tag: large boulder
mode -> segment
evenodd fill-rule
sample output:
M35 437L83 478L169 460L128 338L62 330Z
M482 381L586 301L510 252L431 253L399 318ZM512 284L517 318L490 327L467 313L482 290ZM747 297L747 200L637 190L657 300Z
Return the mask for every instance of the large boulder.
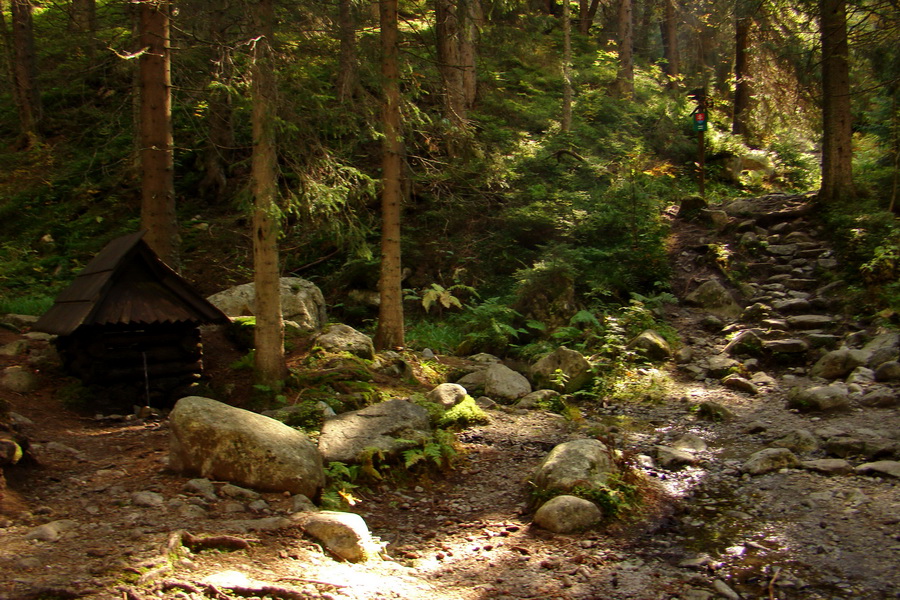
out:
M824 379L835 379L844 377L853 371L856 367L866 365L868 358L868 354L862 350L852 350L844 346L840 348L829 352L820 358L810 370L810 376L815 377L820 377Z
M280 280L280 290L283 318L296 323L302 329L308 331L316 331L322 328L327 321L324 298L320 290L315 284L301 278L283 277ZM233 287L208 297L209 301L230 317L255 315L255 283L249 283Z
M329 325L319 334L314 337L314 343L328 351L336 353L346 352L367 360L372 360L376 356L372 339L368 336L347 325L338 323Z
M643 332L629 342L628 347L651 360L657 360L661 361L668 360L672 355L672 349L668 342L658 332L648 329Z
M202 397L192 396L178 400L169 417L171 436L169 466L174 470L214 480L223 480L264 491L288 492L317 498L325 480L322 459L314 444L301 432L268 417Z
M585 530L601 521L603 514L600 508L591 501L570 495L561 495L555 497L544 504L535 512L534 523L544 529L557 533L570 533Z
M609 476L618 471L609 448L597 439L579 439L560 444L553 448L538 467L533 480L537 490L555 490L563 492L572 492L575 488L598 489L605 487Z
M700 308L715 315L726 318L736 318L741 314L742 308L735 300L729 291L717 279L712 279L703 283L685 297L685 302Z
M587 359L580 353L562 346L537 361L531 368L531 376L538 388L552 389L565 393L573 393L581 389L591 381L592 377L591 366Z
M502 364L492 364L485 371L484 394L493 399L503 402L513 402L533 391L531 385L526 377Z
M817 386L805 389L795 389L790 391L787 404L788 408L796 409L802 412L843 410L849 408L849 393L845 385L839 384L834 384L826 386Z
M874 369L886 362L897 360L900 355L900 333L892 332L878 334L861 349L866 360L866 366Z
M429 439L432 434L427 410L404 399L395 399L367 407L363 409L342 414L325 422L319 438L319 449L326 462L337 461L347 463L359 462L364 452L375 449L386 454L394 454Z

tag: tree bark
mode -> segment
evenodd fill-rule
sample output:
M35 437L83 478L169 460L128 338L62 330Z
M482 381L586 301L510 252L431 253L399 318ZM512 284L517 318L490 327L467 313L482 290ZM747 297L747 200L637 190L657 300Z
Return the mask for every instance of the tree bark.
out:
M169 28L169 14L170 6L168 0L143 0L140 4L140 44L144 51L140 57L140 151L142 183L141 225L147 232L145 240L164 262L177 270L179 239L175 209L173 139L171 117L171 94Z
M255 354L254 359L256 382L276 390L287 374L284 354L284 329L280 295L280 281L278 240L280 213L278 206L277 155L275 127L276 87L272 49L274 26L273 0L257 0L254 14L258 36L254 42L252 70L252 118L253 141L251 175L254 204L253 215L253 243L256 323L254 328Z
M750 50L749 39L752 22L747 0L738 0L736 8L735 37L735 54L734 73L735 87L733 107L732 133L736 135L745 135L749 134L747 125L751 100L751 93L748 54Z
M680 74L680 57L678 44L677 15L677 8L676 4L677 0L662 0L664 4L663 18L661 22L661 33L663 48L663 53L665 60L665 72L668 78L668 86L671 90L678 86L678 78Z
M463 70L460 52L460 21L459 6L455 0L435 0L435 26L438 62L444 89L444 117L456 127L461 129L465 127L467 114L465 98Z
M600 0L579 0L579 33L584 36L588 35L600 3Z
M562 18L563 24L564 42L562 68L563 80L563 99L561 125L561 129L563 133L567 133L571 131L572 111L572 104L573 94L570 69L571 57L571 22L569 2L565 1L563 4L563 13Z
M210 10L209 23L209 32L212 50L214 54L211 60L212 82L220 84L212 87L209 91L207 117L207 136L203 157L203 165L204 175L198 186L201 196L218 202L224 199L228 183L228 173L227 169L234 145L233 109L231 95L223 86L229 86L232 82L232 61L231 50L226 39L226 32L228 25L223 16L225 12L220 5Z
M384 130L383 153L382 224L381 248L380 299L379 319L373 343L378 350L404 346L404 327L401 282L401 186L403 149L401 123L398 54L397 0L379 0L381 31L383 94L383 112L382 117Z
M823 125L821 169L822 173L819 201L826 204L849 200L856 196L852 178L852 124L849 77L849 48L847 32L846 7L844 0L819 0L822 53L822 82L823 94L822 103Z
M467 112L474 107L477 95L477 59L478 37L483 18L480 0L459 0L462 7L462 21L460 29L460 50L459 55L463 81L463 101Z
M339 21L338 25L340 44L340 51L339 66L336 84L336 93L338 101L346 103L355 93L358 81L357 46L357 19L352 0L339 0Z
M40 141L40 125L42 118L42 105L36 77L36 65L32 17L33 7L30 0L11 0L10 6L11 12L12 46L11 50L13 83L13 94L25 147L30 147Z
M96 0L71 0L71 25L74 30L85 33L92 33L96 31Z
M632 98L634 90L633 30L633 11L632 0L619 0L618 20L617 18L619 66L616 82L616 91L619 96L625 98Z

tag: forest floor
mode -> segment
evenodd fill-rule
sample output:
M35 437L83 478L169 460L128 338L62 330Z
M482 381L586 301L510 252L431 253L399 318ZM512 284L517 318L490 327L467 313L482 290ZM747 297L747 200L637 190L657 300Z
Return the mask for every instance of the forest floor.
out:
M545 411L489 410L490 423L460 432L463 459L452 472L402 485L375 484L357 494L361 500L354 508L386 546L383 558L355 564L340 561L277 516L290 514L292 499L280 494L262 494L265 504L253 511L248 504L222 501L206 505L208 516L193 519L178 509L192 495L185 490L186 476L167 471L168 433L165 419L133 420L101 418L72 411L60 402L62 380L48 373L41 388L30 394L3 393L15 412L28 420L24 426L40 464L8 470L9 491L0 516L0 598L11 600L66 598L105 599L281 597L288 598L446 600L529 599L803 599L900 598L900 485L893 479L851 475L831 477L802 469L785 469L754 477L740 473L740 464L772 439L797 428L900 432L898 409L854 409L839 414L810 416L786 409L781 375L796 367L770 365L773 383L754 396L693 378L673 364L666 367L673 385L662 402L580 407L582 419L573 421ZM646 464L642 467L656 490L632 519L584 533L560 536L531 525L527 480L554 444L606 431L620 448L644 455L688 432L703 438L709 447L695 464L672 472ZM725 345L701 326L699 312L676 306L669 316L686 344ZM186 550L184 531L250 541L248 548ZM707 229L674 222L673 257L685 257L683 250L704 245ZM714 400L736 416L728 421L705 421L693 409L703 400ZM702 278L710 262L674 265L682 277ZM231 349L207 346L206 362L229 365ZM19 336L0 329L0 346ZM165 499L162 505L143 500L151 491ZM22 359L3 356L0 366L15 364Z

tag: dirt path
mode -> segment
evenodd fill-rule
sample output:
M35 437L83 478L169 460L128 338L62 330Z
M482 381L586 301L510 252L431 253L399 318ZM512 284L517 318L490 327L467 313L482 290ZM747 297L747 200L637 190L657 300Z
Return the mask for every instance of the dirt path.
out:
M354 507L386 545L386 559L357 565L341 562L278 517L291 513L291 499L279 494L206 500L185 488L186 478L165 470L168 436L166 422L90 418L68 411L58 400L61 382L49 377L36 393L1 392L24 422L41 465L10 470L6 516L0 516L0 598L12 600L47 598L107 599L277 597L287 598L448 600L525 599L665 599L700 600L717 597L774 600L900 598L900 486L895 478L852 475L827 476L808 469L788 468L753 477L740 471L748 457L789 432L804 428L821 440L838 430L898 442L898 408L859 407L835 414L798 413L785 407L786 392L809 365L765 364L759 370L772 377L755 395L726 388L715 380L670 364L672 386L663 402L581 407L584 420L574 423L550 412L514 410L491 411L491 424L467 429L460 437L466 460L444 478L397 487L384 484L359 493L363 501ZM601 431L632 452L659 490L637 524L573 535L556 535L531 526L526 483L543 455L561 441L594 435ZM710 330L699 311L678 307L670 316L698 363L721 352L728 340L725 332ZM702 252L708 229L688 224L684 237L673 242L673 256L685 279L716 271ZM179 530L254 540L248 549L195 551L176 559L166 546ZM667 469L655 464L659 445L669 445L687 433L706 441L692 465ZM711 400L731 411L732 419L706 421L695 408ZM0 366L22 363L23 357L3 357ZM2 331L0 346L19 337ZM818 448L802 458L825 457Z

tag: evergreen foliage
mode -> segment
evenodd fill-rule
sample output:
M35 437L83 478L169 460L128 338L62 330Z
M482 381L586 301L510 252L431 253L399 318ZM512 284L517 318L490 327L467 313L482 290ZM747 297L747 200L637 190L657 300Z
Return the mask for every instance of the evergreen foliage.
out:
M456 331L441 343L448 348L467 335L470 346L502 352L549 337L580 311L628 305L632 292L651 297L667 290L666 225L670 207L696 191L696 135L691 129L688 89L707 88L710 100L708 156L765 152L774 166L774 175L726 180L710 165L708 200L773 191L806 191L816 186L819 121L815 6L765 0L752 15L750 68L754 95L745 136L730 135L734 15L730 4L710 1L686 5L678 25L682 62L673 87L665 75L659 27L646 28L635 55L635 91L631 99L612 94L619 58L605 36L615 27L598 16L590 35L576 34L572 40L573 118L570 132L560 130L562 30L557 16L535 13L522 2L483 2L485 17L479 36L478 95L462 129L444 119L441 80L436 64L433 15L425 3L401 2L401 66L406 178L402 246L407 288L416 290L411 334L439 320ZM0 298L52 298L108 240L136 228L139 203L133 111L135 53L127 4L100 1L95 32L73 31L66 3L37 5L34 15L36 67L43 108L40 143L22 150L11 84L0 95L0 231ZM374 281L354 274L377 257L380 160L378 29L373 14L360 10L357 28L357 84L349 98L339 99L334 85L340 66L337 5L301 1L279 7L276 53L278 90L279 185L285 199L282 239L283 271L312 279L325 291L335 317L368 328L375 314L345 299L348 288L374 290ZM244 9L193 0L181 3L172 23L176 192L184 249L184 274L210 293L250 278L247 177L251 147L249 89L250 20ZM896 5L862 1L850 3L856 186L864 201L832 210L831 221L872 308L897 305L897 290L887 276L899 253L896 221L900 136ZM554 315L537 314L528 299L549 285L570 295L552 298ZM214 195L207 184L214 155L222 168L222 188ZM213 142L213 127L220 117L229 125L229 143Z

